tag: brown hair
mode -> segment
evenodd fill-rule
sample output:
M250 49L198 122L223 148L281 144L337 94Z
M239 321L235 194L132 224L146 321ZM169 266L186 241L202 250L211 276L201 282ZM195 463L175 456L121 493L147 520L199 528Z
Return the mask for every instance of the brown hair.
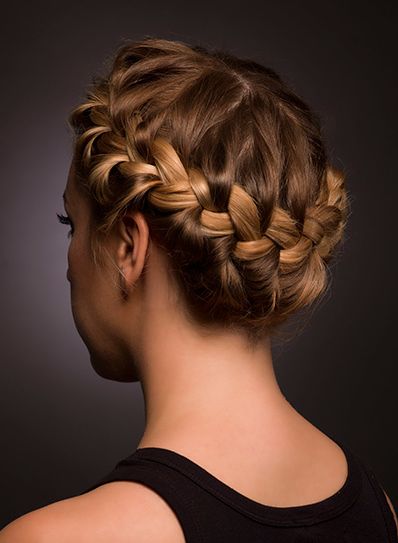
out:
M128 209L140 209L147 219L152 239L170 256L170 263L190 316L201 325L221 325L244 331L253 342L271 332L291 314L315 301L328 286L328 263L342 237L348 214L348 199L344 184L344 174L330 165L322 138L319 118L293 90L286 85L275 71L251 60L238 58L226 52L169 40L146 37L138 41L127 40L118 48L108 75L95 77L86 95L87 100L71 112L69 122L75 133L74 152L76 177L89 196L95 217L94 239L107 234Z

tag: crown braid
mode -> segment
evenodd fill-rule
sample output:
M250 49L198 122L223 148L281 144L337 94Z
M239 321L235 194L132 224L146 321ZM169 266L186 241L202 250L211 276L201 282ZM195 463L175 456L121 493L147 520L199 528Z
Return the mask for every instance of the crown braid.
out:
M189 163L182 145L173 144L177 130L163 130L165 110L159 109L157 125L140 104L138 90L129 104L123 91L129 69L138 71L139 64L126 64L127 59L140 52L144 46L151 53L141 59L143 80L150 68L144 64L149 62L153 71L157 50L168 46L168 40L146 40L121 49L114 63L113 78L101 80L88 94L88 100L72 112L70 121L76 132L75 156L78 161L80 177L100 212L99 231L108 232L127 208L138 208L146 212L153 236L175 259L178 280L192 314L202 323L213 321L246 329L252 338L277 326L295 311L313 302L325 289L327 282L327 264L341 238L347 217L348 204L343 174L325 161L310 171L307 162L300 168L316 181L315 188L300 207L300 189L295 199L286 191L280 184L275 186L269 207L265 209L255 191L237 179L229 178L222 188L223 199L216 181L208 177L198 161ZM181 44L177 54L187 62L207 65L209 57ZM288 158L277 161L270 153L269 173L281 177L289 165ZM285 131L296 134L302 151L308 151L309 144L297 127L284 123ZM300 103L307 116L300 123L316 134L308 119L309 109L295 97L295 104ZM275 110L286 119L292 113L281 100ZM313 135L321 158L323 149L320 140ZM150 122L155 124L154 135L148 135ZM283 85L277 75L270 71L273 81ZM117 99L122 102L128 113L124 115ZM177 53L173 47L173 61ZM166 54L157 61L164 61ZM299 176L300 169L291 183Z

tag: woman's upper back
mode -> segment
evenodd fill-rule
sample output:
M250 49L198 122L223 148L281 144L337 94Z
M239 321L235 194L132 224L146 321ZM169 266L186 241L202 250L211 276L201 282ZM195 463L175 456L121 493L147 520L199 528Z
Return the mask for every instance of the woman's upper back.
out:
M263 489L264 481L252 484L251 491L239 492L236 486L226 484L226 477L219 478L195 461L173 450L160 447L146 447L138 449L126 458L120 461L110 473L88 489L82 495L104 489L104 500L115 499L123 495L128 500L129 485L126 481L135 482L131 487L131 496L135 501L142 499L146 507L140 506L143 510L144 525L151 525L158 535L158 541L178 543L245 542L325 542L398 542L397 531L393 515L382 489L373 472L344 443L338 442L339 448L334 442L336 457L325 464L322 476L316 463L318 455L314 452L314 477L306 467L305 475L287 470L287 475L280 479L278 489L271 490L277 479L270 484L271 491ZM259 496L272 496L276 499L258 501ZM346 459L345 467L341 462L342 457ZM295 451L292 451L292 465L294 461ZM241 490L250 486L238 485ZM240 476L228 479L238 481ZM328 471L330 466L332 475Z

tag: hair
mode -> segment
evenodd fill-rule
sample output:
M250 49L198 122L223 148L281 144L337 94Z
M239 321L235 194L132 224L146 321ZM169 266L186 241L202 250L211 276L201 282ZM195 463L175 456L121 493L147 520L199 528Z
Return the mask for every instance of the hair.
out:
M182 295L190 318L204 327L218 325L243 331L254 342L271 333L292 314L310 305L326 291L330 276L328 264L342 239L348 215L348 198L344 184L345 174L330 164L322 137L320 119L273 69L222 51L159 38L147 37L137 41L126 40L118 47L108 74L94 77L83 103L72 110L68 120L73 130L76 179L89 197L95 219L93 231L93 256L98 259L101 241L129 209L141 210L148 222L151 238L169 257L178 290Z

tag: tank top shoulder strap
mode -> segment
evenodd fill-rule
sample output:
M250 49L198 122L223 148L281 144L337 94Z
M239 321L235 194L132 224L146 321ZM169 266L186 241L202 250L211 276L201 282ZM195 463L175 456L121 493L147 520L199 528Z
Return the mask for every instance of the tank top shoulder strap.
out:
M140 483L148 487L157 493L168 504L175 514L181 526L186 541L191 543L205 543L197 518L194 500L190 498L189 488L184 488L187 484L186 479L175 473L171 473L161 464L145 461L145 459L136 458L135 453L133 453L117 463L111 471L86 489L80 494L84 494L100 486L110 482L119 481L131 481Z
M392 543L398 543L398 529L391 509L388 503L382 487L375 473L365 461L356 455L356 460L364 475L366 481L365 492L368 488L368 492L372 492L372 495L376 497L377 502L382 513L389 538L388 541Z

